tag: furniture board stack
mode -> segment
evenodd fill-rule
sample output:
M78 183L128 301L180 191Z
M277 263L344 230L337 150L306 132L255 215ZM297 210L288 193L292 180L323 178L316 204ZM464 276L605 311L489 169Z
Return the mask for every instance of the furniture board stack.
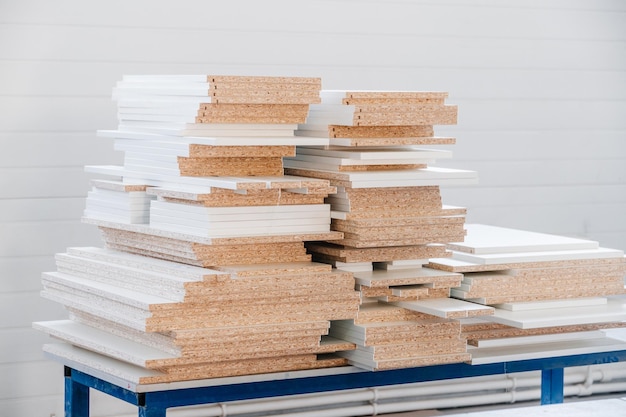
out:
M296 137L293 130L307 118L309 104L319 102L320 79L308 78L209 76L130 76L121 81L114 90L120 119L118 131L99 131L101 136L114 138L115 148L125 153L124 166L87 167L90 172L116 177L111 180L95 180L87 200L84 221L101 228L106 248L69 248L67 253L57 255L57 271L43 274L44 297L62 303L70 312L70 320L35 323L36 327L68 343L47 345L48 352L80 362L95 362L105 368L110 358L139 367L132 374L137 383L153 383L318 368L345 364L347 360L333 354L338 351L355 349L353 343L329 337L329 320L354 319L360 301L350 272L335 270L328 264L312 262L303 241L340 239L343 233L330 230L330 208L323 198L336 190L327 180L283 175L282 157L295 155L295 144L328 144L328 139Z
M342 353L352 364L369 369L387 369L467 361L469 357L457 318L493 313L493 308L450 298L450 288L459 286L463 275L424 267L429 258L447 256L445 244L464 239L465 208L442 205L440 186L474 184L477 180L476 172L438 168L431 165L437 158L451 158L451 151L423 148L417 145L452 145L456 139L434 136L433 125L456 124L457 106L444 104L448 93L422 92L321 91L322 103L312 105L307 122L299 125L296 134L305 137L324 137L330 140L329 145L298 145L295 156L285 158L285 167L288 174L327 180L338 189L325 200L331 204L332 230L343 232L343 239L329 242L307 242L306 247L316 261L329 263L338 269L352 271L362 302L356 319L332 321L331 335L357 343L357 350Z
M451 296L496 308L492 316L462 320L462 331L471 347L472 363L483 363L539 357L559 356L565 353L578 354L619 349L618 343L607 329L623 328L626 317L626 299L623 295L626 264L623 251L600 247L596 241L476 224L466 224L467 234L465 242L449 243L452 257L430 260L429 267L444 271L463 273L462 284L452 290Z

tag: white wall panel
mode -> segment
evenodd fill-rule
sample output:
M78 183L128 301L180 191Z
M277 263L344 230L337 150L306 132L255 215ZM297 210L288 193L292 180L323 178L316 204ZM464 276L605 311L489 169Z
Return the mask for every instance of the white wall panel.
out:
M626 249L626 140L626 2L619 0L394 0L287 0L208 2L202 0L82 2L78 0L0 1L0 312L0 354L19 364L0 364L0 412L13 416L62 414L62 371L59 365L36 358L41 339L30 328L30 321L64 316L64 310L39 297L41 271L54 269L53 254L70 246L101 245L98 229L78 223L91 177L82 170L85 164L120 164L121 158L108 140L95 138L95 130L116 127L115 104L110 98L112 85L125 74L171 74L216 73L321 76L326 89L398 89L450 91L449 103L459 104L459 126L436 128L437 134L457 136L453 159L439 165L479 170L480 183L473 187L444 189L444 202L469 207L468 221L594 238L605 246ZM127 408L96 394L94 417L129 413ZM16 384L8 375L20 375Z

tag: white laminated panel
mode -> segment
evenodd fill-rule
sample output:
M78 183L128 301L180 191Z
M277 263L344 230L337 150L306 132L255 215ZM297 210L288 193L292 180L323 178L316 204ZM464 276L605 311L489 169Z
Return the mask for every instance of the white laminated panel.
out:
M195 228L176 224L157 222L150 223L150 228L196 236L204 238L250 237L280 235L290 235L309 234L324 233L330 231L329 224L319 225L274 226L270 225L251 228L234 228L226 230L220 230L208 231L203 228Z
M118 264L137 269L154 273L164 274L173 280L190 281L202 281L212 279L223 280L228 279L229 274L220 271L154 258L108 249L92 247L71 247L67 249L68 254L82 257L82 258L98 260L104 262Z
M621 258L625 255L622 250L606 248L600 248L594 249L561 250L549 251L506 253L484 254L472 254L455 251L452 252L452 257L457 261L461 261L478 265L491 265L542 262L578 260L579 259L596 259Z
M446 159L452 157L452 152L445 150L426 149L411 147L398 147L348 148L318 148L303 146L297 148L297 155L314 155L322 157L343 158L362 161L375 160L434 159Z
M151 360L170 359L177 358L178 356L153 347L142 344L71 320L57 320L59 321L34 322L33 327L38 330L45 332L54 337L79 347L111 357L115 358L122 361L143 367L149 366Z
M185 216L194 216L208 220L225 221L234 221L256 219L277 219L290 218L290 215L308 217L329 217L331 207L327 204L294 205L258 206L224 207L208 207L160 201L153 201L150 207L172 213L178 213Z
M511 311L535 310L556 308L575 307L582 307L600 305L605 305L609 301L604 297L586 297L582 298L550 300L528 302L506 303L493 305L494 308Z
M538 335L529 336L509 337L493 339L476 340L477 348L505 347L531 344L557 342L574 341L588 339L606 338L606 333L599 330L595 330L593 331L588 331L565 333Z
M583 249L595 249L599 246L598 242L589 240L520 230L481 224L465 224L467 232L464 242L456 242L448 244L452 250L476 254L492 254L526 252L553 251Z
M555 308L536 310L508 311L509 310L496 309L493 315L484 317L486 320L518 328L527 329L597 323L621 321L626 320L626 297L620 296L610 296L606 304L601 305Z
M415 301L405 301L391 302L390 304L410 310L432 315L443 318L458 318L489 315L494 314L494 309L486 306L464 301L451 298L434 298Z
M101 137L139 141L146 140L152 141L159 140L173 141L182 143L215 146L277 145L292 145L299 144L311 146L326 146L329 142L329 137L305 137L295 136L293 130L280 128L275 125L261 125L256 129L250 125L240 126L236 130L226 125L204 124L198 125L186 124L184 130L174 128L125 130L100 130L96 133Z
M228 243L217 237L200 236L192 234L179 230L169 230L153 228L145 224L130 224L100 219L96 218L84 217L83 222L101 227L167 238L210 245ZM342 234L339 232L332 231L308 233L301 233L297 235L272 231L271 233L255 236L249 236L245 243L280 242L288 242L312 240L336 240L341 238Z
M375 270L367 272L362 272L354 273L355 283L370 287L382 287L431 283L442 278L462 278L462 274L447 272L428 268L418 267L419 268L395 270Z
M586 354L626 350L626 342L606 337L604 338L596 338L576 340L507 346L503 346L484 348L476 348L468 347L468 352L472 355L471 364L475 365L515 361L557 357L573 355L582 355Z
M316 168L329 170L333 167L350 166L377 165L399 165L422 164L430 164L434 162L434 159L428 159L418 156L413 158L395 159L365 159L367 160L331 157L312 155L298 155L294 157L286 157L285 160L294 161L298 161L300 167Z

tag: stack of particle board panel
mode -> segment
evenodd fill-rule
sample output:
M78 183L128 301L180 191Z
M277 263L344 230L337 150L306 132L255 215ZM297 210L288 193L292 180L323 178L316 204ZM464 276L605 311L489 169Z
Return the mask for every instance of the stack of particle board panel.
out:
M330 181L338 189L325 200L331 204L332 229L343 233L344 239L327 242L307 242L306 247L316 261L328 263L339 269L352 271L361 297L361 306L356 320L333 321L330 335L357 343L357 350L341 353L353 364L371 369L384 369L464 361L468 359L457 318L492 314L492 308L449 298L451 288L460 285L461 275L421 267L432 257L447 256L444 244L464 239L465 208L442 205L439 186L471 184L476 181L476 172L432 167L436 159L452 157L449 151L420 148L416 145L454 144L454 138L434 137L433 124L456 124L457 107L445 104L446 93L418 92L365 92L321 91L322 103L312 106L307 123L300 125L296 134L306 138L329 137L330 145L298 145L295 156L285 158L285 173Z
M296 143L319 144L328 140L295 137L295 125L305 121L309 104L319 101L319 79L299 78L182 76L178 77L127 77L113 90L119 106L119 130L101 132L102 136L115 138L115 148L125 152L124 167L88 167L91 172L112 175L116 179L95 181L87 200L84 221L101 228L106 248L72 248L57 257L57 271L43 274L43 296L65 305L72 315L69 321L35 323L36 327L80 349L85 349L146 369L142 384L334 366L347 363L334 352L355 349L353 343L328 337L330 320L354 319L360 300L351 274L311 260L303 241L339 239L343 234L330 230L330 207L323 199L336 190L327 180L283 175L282 157L295 154ZM47 350L70 352L51 345Z
M613 349L616 343L599 330L621 327L626 316L626 300L623 296L626 267L623 251L601 247L594 241L477 224L467 224L468 233L464 242L451 243L452 258L430 259L429 266L443 271L463 273L462 284L452 290L452 296L496 308L494 315L476 320L467 320L462 323L463 333L472 347L473 363L508 359L505 355L510 354L512 358L524 358L530 355L527 351L535 348L534 354L546 356L562 353L566 347L580 353L601 349Z

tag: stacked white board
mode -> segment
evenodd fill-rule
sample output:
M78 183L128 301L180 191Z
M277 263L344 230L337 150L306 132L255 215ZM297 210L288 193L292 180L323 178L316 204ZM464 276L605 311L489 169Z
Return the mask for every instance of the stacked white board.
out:
M623 251L600 247L597 241L476 224L467 224L468 233L464 242L455 242L448 245L452 252L452 258L431 259L429 266L443 270L464 273L462 284L451 291L453 297L495 307L494 314L479 321L466 322L463 328L470 343L477 346L473 350L473 363L506 359L485 341L507 347L510 354L525 359L524 352L534 351L533 356L541 355L541 346L545 343L545 354L562 346L564 338L575 340L586 331L622 327L626 317L626 299L624 295L624 279L626 264ZM592 341L570 343L571 350L580 345L581 350L572 352L585 353L596 346L599 350L605 343L610 350L615 341L605 340L605 334L596 331Z
M295 156L285 158L286 173L327 180L338 189L325 200L331 205L331 229L343 233L343 239L325 243L309 242L307 247L314 260L328 263L339 269L352 271L361 297L361 307L357 319L332 323L330 334L357 343L357 350L340 354L354 364L373 370L463 361L468 359L457 318L494 313L492 308L449 298L450 288L460 284L461 275L446 273L423 267L429 257L446 256L443 244L464 238L465 208L442 205L439 186L475 184L478 176L472 171L433 167L437 160L453 157L449 150L431 149L426 145L454 144L454 139L434 136L433 125L456 124L457 106L444 104L448 93L397 91L321 91L321 103L313 105L306 123L299 125L296 134L306 138L327 137L331 141L328 146L297 145ZM425 327L431 329L431 337L426 340L419 336Z
M329 320L355 318L359 302L352 275L312 261L303 244L307 239L340 239L343 234L330 230L330 206L323 199L336 189L326 180L284 175L282 159L295 153L295 144L327 145L328 139L295 137L294 129L306 120L309 104L319 102L320 79L296 77L165 76L128 76L114 88L119 120L118 130L100 132L101 136L114 139L114 147L125 153L124 166L87 167L88 171L115 178L95 181L87 199L84 221L101 228L106 248L72 248L57 257L57 271L43 274L44 297L64 305L70 312L70 320L35 323L35 327L71 345L148 370L138 383L156 383L338 366L348 362L334 353L355 348L353 343L328 337ZM48 351L73 352L52 347Z

